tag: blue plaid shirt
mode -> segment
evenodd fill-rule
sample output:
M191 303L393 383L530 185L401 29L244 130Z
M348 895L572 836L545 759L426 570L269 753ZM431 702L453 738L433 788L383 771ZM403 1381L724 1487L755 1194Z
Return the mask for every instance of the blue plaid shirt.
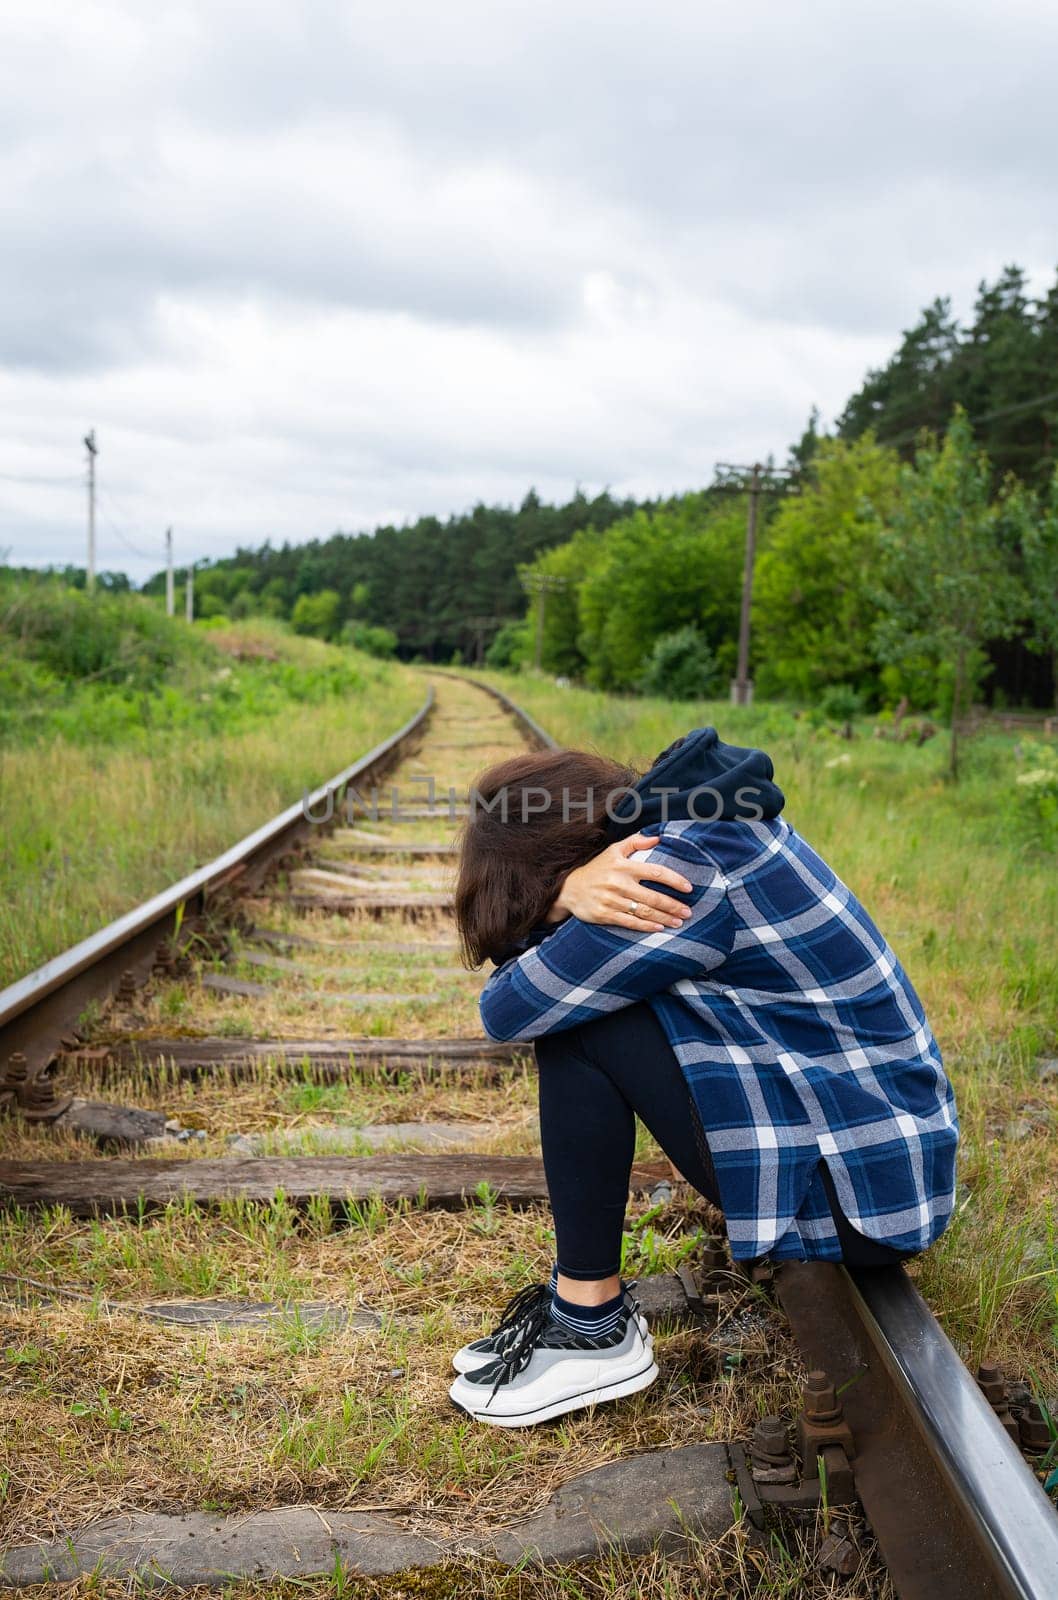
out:
M918 997L891 949L849 889L785 821L668 822L660 828L658 846L634 859L662 863L685 875L694 889L681 897L694 911L681 928L643 935L570 919L491 975L481 997L481 1020L492 1038L522 1041L566 1029L645 999L654 1007L684 1071L713 1156L734 1257L839 1258L841 1253L819 1170L825 1161L844 1215L862 1234L900 1250L921 1251L940 1235L953 1209L958 1128L953 1094Z

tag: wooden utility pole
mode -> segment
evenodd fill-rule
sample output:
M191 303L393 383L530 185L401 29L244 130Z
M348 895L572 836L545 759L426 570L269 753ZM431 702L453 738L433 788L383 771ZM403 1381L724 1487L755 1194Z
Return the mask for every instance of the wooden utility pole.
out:
M732 704L747 705L752 703L754 686L749 671L752 596L754 577L759 503L761 495L768 489L785 489L787 480L793 475L792 469L779 469L756 462L749 467L719 462L716 468L717 480L713 487L722 490L748 493L746 538L741 601L738 658L735 678L730 682L730 699Z
M93 428L86 435L83 441L88 454L87 462L88 470L87 484L88 492L88 520L87 543L86 588L89 593L94 592L96 579L96 482L95 463L98 452Z
M747 527L741 602L738 656L736 676L731 685L731 701L736 704L751 704L753 695L753 682L749 675L750 620L755 559L758 504L760 491L761 469L759 462L752 466L748 490Z
M166 613L169 618L174 616L175 604L172 526L166 530L165 540L166 544Z
M558 593L568 587L569 580L564 576L530 571L521 575L522 585L527 594L536 598L537 606L534 663L536 670L541 670L546 602L547 593Z

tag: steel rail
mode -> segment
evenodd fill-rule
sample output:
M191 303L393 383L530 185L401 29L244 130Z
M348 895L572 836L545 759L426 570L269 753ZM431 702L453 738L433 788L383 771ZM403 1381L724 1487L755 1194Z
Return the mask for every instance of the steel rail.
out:
M854 1301L891 1379L913 1404L915 1419L995 1578L998 1592L1028 1600L1051 1600L1058 1592L1058 1517L1033 1474L913 1284L902 1271L850 1273Z
M381 775L400 754L406 742L424 725L433 707L434 695L431 685L421 708L397 731L340 772L211 861L0 991L0 1065L16 1050L25 1054L30 1078L40 1072L54 1056L63 1034L71 1029L89 1001L107 994L124 971L145 972L153 961L158 944L177 927L179 918L203 910L210 896L236 880L241 886L258 882L272 861L315 825L310 817L324 804L330 810L338 793L350 784Z
M901 1267L852 1271L828 1262L786 1263L777 1272L777 1291L807 1365L824 1370L838 1391L855 1443L854 1482L900 1600L1053 1600L1058 1593L1058 1514L915 1286Z
M558 742L539 725L524 709L519 706L502 691L490 684L465 677L463 681L471 682L497 700L514 719L531 740L540 749L554 750L560 748Z

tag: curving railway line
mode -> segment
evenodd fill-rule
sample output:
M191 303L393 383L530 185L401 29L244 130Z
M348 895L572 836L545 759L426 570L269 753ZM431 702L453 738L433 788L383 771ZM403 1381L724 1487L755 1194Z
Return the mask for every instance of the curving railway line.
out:
M64 1207L70 1217L142 1220L150 1210L266 1202L280 1191L293 1206L365 1207L378 1201L450 1211L484 1205L484 1232L503 1226L497 1201L532 1209L547 1194L524 1110L503 1089L526 1068L521 1050L482 1039L474 1021L478 979L457 969L448 913L452 841L476 770L506 752L554 741L495 689L436 672L419 712L390 738L217 859L0 993L1 1207ZM746 1528L766 1530L780 1511L802 1519L851 1509L826 1542L829 1573L851 1575L860 1564L852 1520L864 1519L900 1600L1052 1600L1058 1593L1058 1521L1031 1465L1051 1442L1045 1423L995 1372L972 1377L902 1270L851 1273L823 1264L783 1266L771 1285L746 1286L714 1244L673 1271L642 1278L644 1309L663 1326L685 1326L699 1340L732 1321L732 1306L776 1296L809 1375L792 1439L785 1419L763 1418L738 1441L702 1446L691 1438L649 1451L643 1479L626 1451L499 1529L447 1540L437 1531L331 1512L316 1566L318 1532L285 1507L232 1520L130 1512L75 1528L16 1516L2 1547L0 1584L71 1580L91 1571L218 1583L223 1574L304 1576L341 1558L366 1574L470 1556L507 1561L588 1557L612 1543L676 1547L688 1525L718 1536L739 1504ZM374 1080L419 1084L424 1102L438 1081L496 1094L497 1110L470 1124L410 1121L354 1130L318 1121L305 1150L259 1129L206 1137L149 1101L152 1082L181 1086L180 1108L223 1082L228 1124L264 1071L326 1086ZM162 1323L266 1325L284 1308L262 1302L142 1302L113 1308ZM0 1277L4 1298L24 1310L85 1300L76 1290L15 1273ZM672 1193L672 1173L646 1162L633 1178L660 1210ZM304 1304L298 1316L353 1326L347 1307Z

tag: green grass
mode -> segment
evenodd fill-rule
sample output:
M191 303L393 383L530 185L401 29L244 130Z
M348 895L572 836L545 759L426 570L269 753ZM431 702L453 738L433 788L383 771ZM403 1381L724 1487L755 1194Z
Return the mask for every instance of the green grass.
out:
M74 680L66 682L62 704L0 751L0 808L4 830L0 869L0 985L7 983L217 854L395 730L425 698L422 680L400 667L256 623L193 636L196 663L187 677L182 657L176 679L122 702L103 736L91 721ZM221 680L208 692L194 687L203 672ZM70 718L86 717L80 729L70 727Z
M148 750L166 733L231 735L297 705L317 705L364 689L364 656L293 635L283 625L259 619L239 624L203 621L190 628L181 620L167 618L156 604L136 594L87 594L52 581L13 580L0 566L0 744L9 747L35 743L54 735L82 747L120 746Z

